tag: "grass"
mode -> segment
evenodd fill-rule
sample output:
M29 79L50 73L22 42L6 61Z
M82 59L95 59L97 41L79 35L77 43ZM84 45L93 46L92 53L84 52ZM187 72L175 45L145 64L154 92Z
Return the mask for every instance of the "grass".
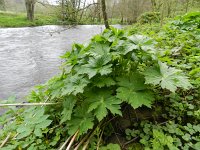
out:
M50 25L55 24L59 24L57 17L55 15L51 15L47 16L39 14L35 14L35 18L32 22L27 20L26 15L25 13L15 14L17 13L5 12L0 12L0 27L20 27L33 26Z
M63 22L55 15L48 15L48 16L44 14L35 14L35 18L32 22L27 20L26 15L26 13L20 13L4 12L0 11L0 27L25 27L30 26L28 27L34 26L51 25L63 25L72 24L72 22L68 21ZM101 22L98 22L98 20L88 20L83 18L83 20L78 24L104 24L103 19L101 19ZM120 24L120 19L109 19L109 23L112 24Z

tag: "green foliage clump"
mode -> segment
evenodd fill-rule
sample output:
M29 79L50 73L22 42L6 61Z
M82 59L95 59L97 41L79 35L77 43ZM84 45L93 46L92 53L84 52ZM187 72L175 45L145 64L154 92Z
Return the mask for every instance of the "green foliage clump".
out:
M160 13L158 12L147 12L145 13L144 13L140 16L138 18L138 22L142 24L151 23L149 24L154 23L158 23L160 20Z
M183 28L173 22L165 25L162 30L158 32L158 30L149 32L140 30L121 30L113 28L93 37L90 42L84 45L80 44L74 44L71 51L61 57L67 61L62 65L63 73L53 78L43 85L38 86L36 90L32 92L28 98L29 102L50 102L56 104L52 106L33 107L27 110L23 108L17 109L13 108L1 117L0 122L4 127L0 132L2 136L0 140L4 140L8 133L12 134L2 149L56 149L69 143L67 147L72 147L74 150L87 148L91 150L98 149L120 149L119 146L123 149L152 149L156 150L173 149L196 149L199 145L199 124L200 114L199 109L200 105L199 101L200 97L199 93L200 87L199 73L200 63L199 26L189 22L194 21L199 19L200 15L197 13L192 15L196 20L186 19L184 24L189 27ZM65 142L69 136L70 142ZM183 18L190 18L188 13L188 17L184 16ZM118 145L109 143L118 143ZM9 117L13 119L5 119ZM113 140L117 137L117 141Z

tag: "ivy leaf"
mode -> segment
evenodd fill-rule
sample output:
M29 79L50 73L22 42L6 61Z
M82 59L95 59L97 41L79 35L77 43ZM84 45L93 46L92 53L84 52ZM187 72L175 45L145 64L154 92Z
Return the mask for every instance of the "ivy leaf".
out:
M111 61L111 57L108 55L102 55L104 56L99 56L94 58L92 57L89 59L88 64L86 64L78 68L77 71L78 74L86 74L89 76L89 80L90 79L96 75L97 74L106 75L112 72L112 64L108 64L109 61Z
M76 74L76 75L69 77L66 79L65 79L64 83L65 81L65 85L62 89L62 95L71 95L69 94L77 95L79 93L83 93L85 87L88 85L89 81L89 80L84 77L84 76Z
M117 79L119 81L118 83L120 87L117 90L117 97L122 100L127 102L135 109L142 106L143 105L148 106L146 107L151 107L151 104L154 99L153 94L148 90L146 85L144 83L144 77L138 73L135 73L131 75L126 77L122 77Z
M76 98L71 96L69 97L65 100L63 102L63 110L61 114L62 114L62 115L60 123L62 123L68 120L71 120L71 116L73 111L73 109L76 103Z
M93 121L94 119L93 115L91 114L93 113L89 113L86 111L88 108L87 104L85 102L85 107L84 105L77 107L74 111L75 113L71 119L68 123L68 128L69 126L68 132L71 136L72 135L78 130L79 130L79 134L81 135L87 132L88 129L92 129L94 125Z
M167 66L166 63L164 63L158 62L159 66L155 66L151 67L145 71L144 76L145 74L145 79L146 79L145 83L148 84L158 85L159 84L164 90L165 88L167 89L171 91L171 92L175 92L177 88L177 87L181 87L185 89L187 89L192 86L191 85L188 80L186 76L181 75L181 70L180 70L170 67Z
M113 92L106 89L103 90L99 89L98 88L97 92L93 93L95 92L90 93L88 98L86 99L90 102L91 102L88 109L88 112L94 111L94 113L98 120L100 121L105 117L107 116L108 112L109 109L111 113L114 114L122 115L121 110L120 112L120 107L121 101L111 94Z

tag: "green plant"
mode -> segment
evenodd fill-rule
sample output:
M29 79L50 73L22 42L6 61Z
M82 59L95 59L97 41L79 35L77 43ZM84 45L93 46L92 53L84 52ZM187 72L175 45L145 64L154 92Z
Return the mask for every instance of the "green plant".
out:
M43 85L38 86L36 90L32 92L28 98L29 102L52 102L56 104L52 106L33 107L25 111L23 107L11 113L6 113L4 118L19 115L12 121L3 122L4 127L2 134L1 140L5 139L8 133L12 133L10 139L4 146L4 149L53 149L66 147L76 149L108 149L112 147L119 147L116 145L110 145L106 138L112 137L113 132L118 139L120 138L115 134L119 131L121 135L126 134L127 138L125 143L117 142L122 149L131 148L130 143L138 143L140 147L147 149L186 149L198 147L199 143L199 123L199 80L198 72L199 64L199 31L199 27L185 22L188 26L192 26L192 30L189 28L182 29L172 22L164 26L160 32L152 30L152 32L140 31L135 30L133 35L133 29L129 30L121 30L113 28L110 30L105 30L102 34L94 36L88 44L74 44L71 51L61 57L67 61L63 65L62 72L60 75L53 78ZM124 119L128 118L125 111L129 111L128 127L120 129L115 125L120 118ZM148 111L148 118L144 120L139 115L138 110L142 114ZM137 119L137 123L133 123L133 119ZM194 18L198 19L198 15Z
M158 23L160 20L160 13L158 12L147 12L138 17L138 22L142 24L148 23L152 24L150 23Z

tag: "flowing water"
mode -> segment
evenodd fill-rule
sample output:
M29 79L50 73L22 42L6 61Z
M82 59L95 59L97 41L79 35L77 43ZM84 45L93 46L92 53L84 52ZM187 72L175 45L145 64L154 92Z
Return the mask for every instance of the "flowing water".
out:
M59 67L63 61L59 57L67 51L71 49L71 45L75 42L82 43L87 41L94 35L102 32L104 27L101 25L82 25L71 28L59 26L49 26L18 28L1 28L0 31L0 99L6 99L10 96L15 95L17 99L23 100L30 90L36 85L44 83L53 76L60 72Z

